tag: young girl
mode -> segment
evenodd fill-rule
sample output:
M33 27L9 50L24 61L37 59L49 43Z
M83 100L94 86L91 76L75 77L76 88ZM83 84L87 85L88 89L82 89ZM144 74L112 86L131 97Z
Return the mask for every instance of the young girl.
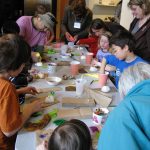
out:
M97 60L100 62L102 61L103 57L111 54L109 51L110 48L109 43L111 37L111 33L109 32L104 32L106 33L102 34L100 39L99 40L100 49L98 51L96 55Z
M94 57L95 57L98 50L98 41L101 36L107 29L106 25L105 24L101 19L97 18L98 19L94 19L91 24L90 29L89 37L84 39L80 39L77 43L77 44L82 45L87 45L89 47L89 51L93 53L94 53Z
M52 134L49 140L48 146L48 150L67 150L92 150L92 142L90 132L88 128L85 123L79 120L74 119L72 120L71 120L62 125L57 127Z
M19 105L17 92L14 86L9 80L9 76L14 77L18 75L22 70L28 60L30 55L28 49L27 43L26 42L22 40L22 38L16 35L10 34L6 34L0 38L0 57L1 55L0 64L0 115L0 149L5 150L14 150L15 148L15 144L17 133L19 130L30 116L33 113L41 110L43 102L37 101L33 103L27 104L29 105L24 106L23 110L21 113L20 110ZM21 92L23 91L18 91L18 93ZM32 93L32 88L31 91Z

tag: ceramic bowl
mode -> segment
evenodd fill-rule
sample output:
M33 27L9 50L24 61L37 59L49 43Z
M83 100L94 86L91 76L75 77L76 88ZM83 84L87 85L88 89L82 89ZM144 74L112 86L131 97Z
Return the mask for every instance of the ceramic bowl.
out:
M46 79L46 80L48 84L53 86L56 85L60 84L62 80L60 77L49 77L47 78Z

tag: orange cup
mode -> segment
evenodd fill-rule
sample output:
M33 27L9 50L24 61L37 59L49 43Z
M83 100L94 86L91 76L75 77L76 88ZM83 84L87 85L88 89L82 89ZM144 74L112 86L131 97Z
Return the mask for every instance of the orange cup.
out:
M103 74L101 73L99 73L99 81L100 87L101 87L105 86L107 82L108 76L109 73L107 72Z
M76 75L79 73L79 66L80 62L78 61L72 61L71 64L71 75L75 76Z
M87 53L86 56L86 64L90 65L92 61L93 57L93 53Z

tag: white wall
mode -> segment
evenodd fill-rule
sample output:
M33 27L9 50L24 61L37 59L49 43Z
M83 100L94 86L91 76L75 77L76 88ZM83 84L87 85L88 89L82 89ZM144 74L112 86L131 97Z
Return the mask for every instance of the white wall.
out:
M128 8L127 3L130 1L128 0L123 0L122 7L121 17L120 24L126 28L127 29L129 29L130 24L133 19L133 17L131 13L131 10Z
M92 10L93 14L93 18L99 18L103 19L103 20L109 16L113 17L114 16L114 12L116 8L117 7L108 6L104 6L96 5L96 2L97 4L99 0L86 0L86 3L88 7ZM128 4L129 0L123 0L122 8L121 17L120 24L126 28L127 29L129 29L129 26L131 22L133 19L133 17L130 10L127 6L127 2ZM115 0L116 2L116 3L120 1L121 0Z
M105 18L109 17L113 17L116 7L112 6L97 5L99 1L100 0L86 0L86 3L88 7L92 10L93 14L93 18L100 18L104 20ZM116 4L119 0L114 0Z

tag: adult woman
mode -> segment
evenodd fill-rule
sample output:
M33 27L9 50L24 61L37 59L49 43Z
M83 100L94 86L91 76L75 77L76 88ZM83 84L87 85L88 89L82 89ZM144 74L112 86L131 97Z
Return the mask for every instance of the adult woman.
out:
M20 34L25 40L33 49L37 48L37 46L41 46L46 44L45 41L45 40L47 36L47 31L51 31L53 34L53 28L56 22L54 15L49 12L48 12L44 14L39 14L35 16L24 16L20 17L17 21L18 26L19 24L20 30Z
M130 32L135 36L136 42L136 49L135 53L147 61L150 62L150 1L148 0L130 0L128 4L129 8L131 9L132 13L135 18L132 22L130 26Z
M109 116L102 130L99 141L98 146L98 150L110 150L108 149L115 150L129 150L127 149L134 150L148 150L150 147L150 128L149 124L150 120L150 95L149 91L150 85L150 65L145 63L138 63L133 66L129 67L123 72L119 81L119 90L122 96L124 97L122 102L114 110Z
M87 7L86 9L86 4L85 0L74 0L70 5L65 8L64 16L62 22L62 26L61 24L62 31L65 37L66 42L73 41L71 42L75 42L79 39L88 37L89 29L90 25L92 21L92 13Z

